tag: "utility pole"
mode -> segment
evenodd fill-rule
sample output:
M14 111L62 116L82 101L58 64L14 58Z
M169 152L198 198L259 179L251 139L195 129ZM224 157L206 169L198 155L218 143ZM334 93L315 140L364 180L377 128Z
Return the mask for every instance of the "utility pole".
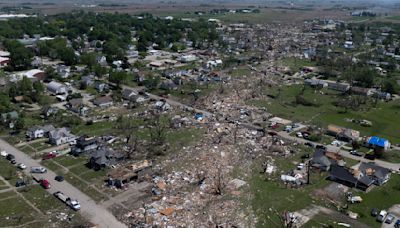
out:
M307 185L311 184L310 183L310 160L308 160L306 164L307 172Z

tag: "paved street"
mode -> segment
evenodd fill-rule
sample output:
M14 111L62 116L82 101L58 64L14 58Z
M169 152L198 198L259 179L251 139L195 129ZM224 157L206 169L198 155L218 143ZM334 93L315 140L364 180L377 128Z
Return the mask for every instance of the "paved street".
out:
M51 182L52 187L48 190L50 194L52 194L57 191L61 191L73 199L77 199L81 204L81 211L82 215L86 217L93 223L103 228L112 228L127 227L117 220L110 212L100 205L99 205L88 196L70 184L66 181L60 182L54 181L56 174L50 170L45 174L38 174ZM17 163L24 163L28 167L26 171L29 175L30 166L41 166L39 162L33 159L21 151L12 146L5 141L0 138L0 147L15 156Z

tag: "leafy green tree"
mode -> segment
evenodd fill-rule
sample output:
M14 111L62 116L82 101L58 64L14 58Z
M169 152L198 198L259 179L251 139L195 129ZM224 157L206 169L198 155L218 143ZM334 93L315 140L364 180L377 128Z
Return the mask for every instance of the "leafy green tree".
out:
M114 83L118 85L119 85L124 82L127 81L130 76L128 73L121 71L111 71L109 77L109 81Z
M11 66L16 70L26 70L30 65L32 61L33 55L33 54L30 50L26 48L16 40L8 40L4 43L6 48L10 53L11 62Z
M24 78L19 82L19 89L21 94L26 95L30 94L32 92L33 86L32 81L26 77L22 77Z

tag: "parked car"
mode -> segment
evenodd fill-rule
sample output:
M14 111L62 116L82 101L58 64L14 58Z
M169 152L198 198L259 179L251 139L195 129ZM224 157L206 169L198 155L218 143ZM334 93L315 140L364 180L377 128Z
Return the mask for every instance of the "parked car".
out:
M36 167L31 167L31 173L46 173L47 171L47 169L43 167L38 166Z
M4 150L0 152L0 156L5 157L7 157L8 153Z
M310 142L306 142L304 145L314 148L316 146L314 144Z
M300 163L297 165L297 169L300 170L304 169L305 165L304 163Z
M27 166L25 164L21 163L20 162L17 166L18 168L23 170L27 168Z
M366 154L365 153L364 158L371 160L375 160L376 156L375 154Z
M297 132L296 135L298 138L302 138L303 136L301 132Z
M57 157L57 154L53 152L51 152L46 154L42 157L42 161L43 160L51 159Z
M371 211L371 216L376 217L377 216L379 212L378 209L374 208L372 208Z
M63 202L71 208L76 211L80 210L81 207L79 201L75 200L72 199L67 196L61 192L60 191L56 191L58 192L53 193L54 196Z
M55 179L56 181L60 182L64 181L64 177L62 176L56 176Z
M15 160L15 156L11 154L7 154L6 159L10 161Z
M355 156L357 156L362 157L364 154L360 152L359 152L356 150L351 150L350 153L351 154Z
M387 211L385 210L381 210L376 219L378 222L383 223L387 215Z
M316 149L319 149L326 150L326 147L323 145L316 145Z
M50 189L51 187L50 182L49 181L45 179L41 179L40 181L40 185L44 188L46 189Z
M16 182L15 187L27 186L26 185L25 181L21 180L23 179L18 179Z
M393 223L394 219L395 219L394 215L389 213L390 214L387 214L385 222L386 224L390 224Z
M306 159L310 158L310 155L309 154L305 154L301 156L301 159Z
M394 227L396 228L400 228L400 219L398 219L395 223Z

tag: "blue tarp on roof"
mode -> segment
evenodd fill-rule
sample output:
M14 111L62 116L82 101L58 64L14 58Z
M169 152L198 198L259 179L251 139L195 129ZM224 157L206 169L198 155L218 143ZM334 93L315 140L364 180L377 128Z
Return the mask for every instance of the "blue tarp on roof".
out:
M369 144L381 147L385 147L385 143L389 141L388 140L383 138L379 138L379 137L374 136L370 138L368 142Z

